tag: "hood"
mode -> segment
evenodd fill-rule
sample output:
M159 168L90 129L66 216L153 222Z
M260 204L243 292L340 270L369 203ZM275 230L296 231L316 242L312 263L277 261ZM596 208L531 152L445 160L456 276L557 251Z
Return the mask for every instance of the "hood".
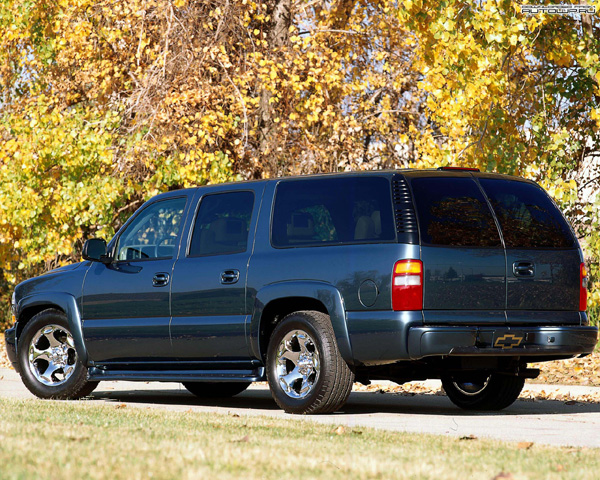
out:
M42 275L54 274L55 273L70 271L74 270L81 266L84 262L79 262L77 263L71 264L60 267L43 273Z

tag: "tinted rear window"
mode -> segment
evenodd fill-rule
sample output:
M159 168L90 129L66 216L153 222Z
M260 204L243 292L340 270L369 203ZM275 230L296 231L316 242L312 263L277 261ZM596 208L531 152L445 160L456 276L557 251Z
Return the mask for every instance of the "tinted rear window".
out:
M568 248L574 246L574 239L569 227L564 218L547 194L539 187L533 184L515 181L496 179L481 179L480 182L489 198L501 226L506 246L512 248Z
M276 247L287 247L310 246L351 243L366 243L388 241L395 241L396 237L391 202L391 189L389 180L382 177L352 177L293 181L282 181L277 187L272 227L272 244Z
M481 191L472 178L456 177L443 178L439 177L427 178L414 178L411 183L418 212L420 231L422 243L433 245L455 246L492 247L501 247L501 240L493 216Z

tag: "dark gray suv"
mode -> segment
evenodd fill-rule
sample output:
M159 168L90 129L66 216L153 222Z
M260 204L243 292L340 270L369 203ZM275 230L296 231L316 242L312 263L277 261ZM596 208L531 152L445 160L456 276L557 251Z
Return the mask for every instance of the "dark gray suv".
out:
M524 179L469 170L444 168L439 170L410 170L322 175L210 186L164 193L145 203L107 244L101 239L87 240L81 261L19 284L13 296L14 327L5 333L9 356L29 390L42 398L77 398L89 394L101 380L178 381L197 396L227 397L241 392L253 382L267 379L276 403L290 413L327 413L343 407L355 381L386 379L399 382L440 377L448 397L459 407L470 409L502 409L516 400L526 379L538 375L527 363L569 358L592 353L597 340L597 328L589 326L586 314L586 276L581 249L568 223L542 188Z

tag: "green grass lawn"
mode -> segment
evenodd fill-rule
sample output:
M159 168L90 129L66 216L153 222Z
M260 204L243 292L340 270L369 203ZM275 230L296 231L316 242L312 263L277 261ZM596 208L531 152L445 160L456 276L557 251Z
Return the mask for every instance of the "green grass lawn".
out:
M501 472L510 473L514 479L591 479L600 469L600 453L598 449L558 448L475 439L461 439L439 436L388 432L362 428L338 430L334 427L306 421L187 412L179 413L112 405L101 405L82 402L21 401L0 399L0 479L33 478L37 479L64 478L140 479L155 478L309 479L318 478L334 479L383 478L491 480Z

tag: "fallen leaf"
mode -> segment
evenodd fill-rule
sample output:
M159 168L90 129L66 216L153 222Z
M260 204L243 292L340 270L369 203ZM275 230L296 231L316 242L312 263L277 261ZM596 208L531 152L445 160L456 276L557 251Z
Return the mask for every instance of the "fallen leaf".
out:
M471 434L467 436L460 437L459 440L477 440L477 437L475 435Z
M240 416L239 414L235 413L231 415L231 416L235 418L239 418Z
M246 435L240 439L234 440L233 439L233 443L247 443L249 440L249 435Z
M520 442L517 444L517 448L521 449L525 449L527 450L531 448L534 444L534 442Z
M555 467L558 472L559 470L559 472L564 470L564 466L561 464L557 464L556 467Z
M127 405L125 404L118 404L114 406L116 407L115 408L119 409L126 408Z
M531 380L531 383L572 384L596 386L600 386L600 375L597 374L600 372L600 352L596 351L587 357L532 364L532 368L539 368L542 370L540 376L536 379Z
M342 435L345 434L345 430L346 431L344 426L340 426L336 429L335 433L338 435Z
M507 472L501 472L491 479L493 480L510 479L512 479L514 478L511 473Z

